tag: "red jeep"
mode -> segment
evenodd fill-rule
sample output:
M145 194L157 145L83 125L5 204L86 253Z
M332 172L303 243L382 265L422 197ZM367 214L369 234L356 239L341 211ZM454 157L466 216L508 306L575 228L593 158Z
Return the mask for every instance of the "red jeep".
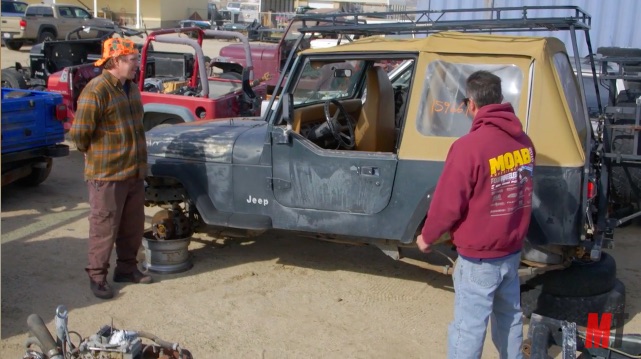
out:
M249 66L245 67L238 78L231 78L213 73L214 64L210 65L203 53L202 44L204 36L216 38L239 39L245 51L249 54L249 43L246 37L240 33L214 30L204 30L194 27L176 29L165 29L150 33L142 47L140 73L137 83L141 92L145 113L143 121L146 131L160 124L171 124L208 119L219 119L238 116L259 116L261 100L266 96L266 84L253 78L252 59L247 55L247 62ZM61 93L68 108L69 121L65 123L65 130L70 129L75 112L77 100L82 90L87 83L102 72L102 68L90 63L68 67L50 76L46 85L49 91ZM151 51L149 47L152 41L191 46L194 50L194 54L156 51ZM197 40L184 37L162 36L177 33L198 33Z
M336 45L352 40L353 36L348 35L306 34L301 38L299 30L303 27L328 25L326 26L335 26L339 24L352 23L360 20L351 20L341 17L328 21L326 16L312 13L303 15L298 15L292 19L278 44L259 44L251 46L251 59L255 65L254 73L260 76L267 77L268 93L271 93L278 80L279 76L284 72L287 61L294 48L300 51L313 47L315 41L322 41L324 46L330 42ZM240 44L231 44L221 49L219 57L215 59L217 67L221 68L230 77L235 76L240 77L243 69L249 64L244 46ZM301 41L300 46L296 46L296 41Z

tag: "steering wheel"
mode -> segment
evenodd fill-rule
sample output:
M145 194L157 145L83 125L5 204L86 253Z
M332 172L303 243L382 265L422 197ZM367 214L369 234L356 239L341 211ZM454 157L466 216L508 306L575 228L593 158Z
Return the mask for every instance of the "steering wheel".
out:
M350 115L344 108L339 101L332 99L324 102L324 111L328 127L336 140L338 141L340 147L350 150L354 148L355 144L354 126ZM330 104L334 104L337 108L337 109L333 116L330 113ZM345 123L344 125L340 120L341 116Z

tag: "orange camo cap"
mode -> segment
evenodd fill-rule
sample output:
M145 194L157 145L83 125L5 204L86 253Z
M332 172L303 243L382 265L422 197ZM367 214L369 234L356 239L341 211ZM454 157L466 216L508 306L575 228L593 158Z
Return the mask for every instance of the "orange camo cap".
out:
M121 56L132 54L138 54L139 52L136 48L134 42L128 39L120 38L110 38L105 40L103 44L103 49L102 58L95 62L95 66L100 66L104 64L109 58L115 58Z

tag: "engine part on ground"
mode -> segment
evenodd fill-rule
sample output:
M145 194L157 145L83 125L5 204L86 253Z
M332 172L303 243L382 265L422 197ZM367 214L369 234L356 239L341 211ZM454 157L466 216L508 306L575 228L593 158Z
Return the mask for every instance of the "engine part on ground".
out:
M108 325L102 326L98 332L84 339L76 346L71 343L68 330L66 326L68 313L65 307L61 305L56 310L56 331L61 331L59 336L64 336L69 344L69 350L60 350L41 318L36 314L31 314L27 321L31 332L34 336L27 339L26 343L26 352L22 359L193 359L192 354L186 349L181 348L179 344L165 341L150 333L143 331L121 330ZM142 339L151 340L153 344L144 344ZM31 346L39 346L41 351L33 350Z
M154 238L161 240L167 240L180 239L191 236L192 233L188 218L183 209L177 204L175 202L170 210L166 209L161 210L153 216L151 224Z
M142 243L144 250L145 258L142 264L143 268L152 272L166 274L183 272L192 268L192 264L190 255L188 249L191 240L190 236L168 240L158 240L151 231L144 232Z
M46 358L55 359L64 359L51 334L48 330L40 316L36 314L31 314L27 319L27 323L30 331L33 336L37 339L39 343L44 355L46 355Z

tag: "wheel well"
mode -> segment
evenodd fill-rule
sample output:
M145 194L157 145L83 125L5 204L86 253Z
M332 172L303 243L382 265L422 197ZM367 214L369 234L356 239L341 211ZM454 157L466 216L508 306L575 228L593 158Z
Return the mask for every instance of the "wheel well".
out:
M153 128L159 125L164 124L172 124L183 123L186 121L182 117L172 114L163 113L159 112L145 112L143 120L143 125L146 132Z
M40 37L41 34L46 31L50 32L56 37L58 36L57 31L54 27L48 26L43 26L39 29L38 33L38 37Z

